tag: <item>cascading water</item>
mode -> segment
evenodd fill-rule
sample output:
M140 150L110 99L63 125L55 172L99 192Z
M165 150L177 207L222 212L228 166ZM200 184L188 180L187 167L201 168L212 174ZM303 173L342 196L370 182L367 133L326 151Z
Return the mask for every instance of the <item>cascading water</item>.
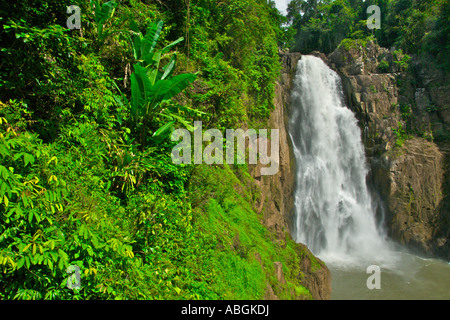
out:
M296 220L292 235L297 242L305 243L315 255L325 261L332 274L332 299L450 299L450 280L449 275L450 263L434 259L424 259L409 253L399 246L393 247L384 237L377 223L375 216L377 201L373 200L366 184L367 170L361 136L355 117L345 105L343 101L340 79L321 59L311 56L303 56L299 62L291 96L292 110L290 116L289 131L296 159L297 177L297 184L295 196ZM381 290L369 290L366 286L367 277L366 268L372 264L381 267Z
M291 96L292 110L289 126L296 162L297 186L295 196L296 217L294 235L297 242L305 243L312 251L326 262L343 263L363 263L370 262L382 263L393 259L392 252L377 227L372 199L366 184L367 170L364 151L361 139L361 133L354 115L344 104L339 76L320 59L313 56L302 56L298 63L294 86Z

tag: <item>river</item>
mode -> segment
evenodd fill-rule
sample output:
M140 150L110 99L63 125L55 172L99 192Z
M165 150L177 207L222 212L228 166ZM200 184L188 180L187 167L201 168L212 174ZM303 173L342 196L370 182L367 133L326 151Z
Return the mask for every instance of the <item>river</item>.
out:
M450 300L450 263L438 259L428 258L423 258L413 254L403 251L397 251L399 259L395 265L386 267L380 266L380 288L368 289L366 281L374 273L367 273L367 266L362 265L358 266L342 266L326 263L331 272L332 278L332 290L331 299L334 300L438 300Z

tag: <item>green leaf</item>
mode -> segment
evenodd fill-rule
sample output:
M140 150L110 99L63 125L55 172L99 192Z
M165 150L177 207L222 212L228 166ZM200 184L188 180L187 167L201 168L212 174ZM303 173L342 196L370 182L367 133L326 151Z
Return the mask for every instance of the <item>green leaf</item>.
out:
M152 105L156 104L154 102L159 102L163 100L168 100L172 98L189 86L196 78L196 75L188 73L184 73L186 74L181 74L176 76L171 79L167 79L159 81L152 87L148 93L149 96L154 96L153 101L151 104Z
M87 245L86 250L89 256L93 256L94 254L94 252L91 246L88 246Z
M100 19L100 23L104 23L114 15L115 8L117 7L118 3L117 3L114 1L109 1L101 5Z
M172 113L166 114L163 113L159 114L167 118L171 119L175 119L183 125L188 131L192 132L194 131L194 127L185 119L184 118Z
M0 169L2 176L4 180L7 180L8 176L9 178L9 173L6 167L0 165Z
M141 45L141 41L143 37L141 31L140 33L139 28L137 24L134 20L131 20L130 25L131 32L126 34L129 41L131 45L133 52L133 56L135 60L140 60L140 56L141 52L140 51Z
M8 150L4 145L0 145L0 154L4 157L9 156L10 154Z
M22 249L22 252L24 252L33 244L31 243L27 245Z
M11 215L15 212L17 208L14 208L10 209L6 215L7 218L11 217Z
M149 73L149 79L151 84L154 85L154 84L157 80L157 77L159 73L159 62L161 58L161 51L158 51L153 57L159 60L154 62L156 62L154 67Z
M54 262L57 262L58 258L58 254L55 252L51 251L50 254Z
M135 35L131 40L131 36L130 35L129 40L132 46L133 52L133 56L135 59L136 60L140 60L141 56L141 47L142 37L143 39L142 33L138 32L137 33L139 34Z
M21 194L21 198L25 208L26 207L28 206L28 200L26 195L25 194Z
M58 268L61 270L65 269L64 268L64 260L61 258L60 257L58 264Z
M24 162L26 167L29 163L34 164L35 160L35 157L34 159L33 155L26 153L24 153Z
M176 121L171 121L167 123L160 127L153 135L153 137L157 137L169 129L170 129L170 128L175 122Z
M97 30L99 39L102 40L105 36L103 33L103 26L109 18L110 19L114 14L115 8L117 7L118 3L114 1L109 1L105 3L103 3L100 7L99 1L94 1L95 11L94 19L97 25Z
M47 264L51 271L53 271L53 263L51 259L47 259Z
M175 55L174 53L169 62L163 69L164 72L161 78L161 80L164 80L166 78L171 76L175 68L177 57L176 53Z
M179 105L178 108L179 109L187 113L196 114L196 116L203 116L207 115L207 113L191 108L187 106L185 106Z
M97 249L101 248L101 246L98 241L98 238L94 233L91 238L91 241L94 246L95 249Z
M132 96L131 107L132 115L136 118L140 115L144 115L150 102L150 99L152 95L152 85L147 75L147 69L137 64L134 65L135 73L131 77L131 84Z
M21 257L17 263L16 266L17 270L18 269L22 268L25 262L25 258L23 257Z
M161 50L163 54L167 52L174 46L183 41L184 39L185 38L181 37L179 38L168 45Z
M6 183L2 183L0 187L0 204L2 200L2 199L6 192L6 187L7 187Z
M136 121L138 116L139 110L139 108L142 103L141 97L141 93L137 77L135 73L133 73L130 78L131 80L131 98L130 111L131 115L134 119Z
M158 20L160 21L155 22L147 29L146 34L143 39L141 47L141 57L145 60L149 58L148 56L154 49L160 36L161 31L164 24L162 20Z
M23 210L19 207L21 206L17 206L15 209L16 215L15 217L17 218L22 216L23 212Z
M13 158L15 162L16 161L25 153L22 152L21 153L17 153Z
M41 220L40 217L40 216L37 211L34 211L34 216L38 224Z

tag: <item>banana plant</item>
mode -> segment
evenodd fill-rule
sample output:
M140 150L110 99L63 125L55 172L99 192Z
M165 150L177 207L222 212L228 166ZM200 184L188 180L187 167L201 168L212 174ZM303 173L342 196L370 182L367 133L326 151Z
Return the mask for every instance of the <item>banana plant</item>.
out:
M174 45L184 40L180 38L159 50L155 50L163 25L163 21L159 21L152 24L147 30L145 36L133 29L134 37L131 42L133 46L133 52L137 63L133 65L134 71L130 77L131 83L131 94L130 113L134 122L135 129L141 121L143 125L140 139L141 147L145 144L149 121L152 115L161 110L161 104L170 100L189 86L196 78L196 74L186 73L173 76L176 64L176 53L170 53L170 58L166 65L161 68L161 61ZM154 132L154 136L159 135L170 127L175 121L170 121Z
M134 58L138 61L145 67L151 67L155 66L157 70L161 60L161 59L170 49L185 39L181 37L171 43L162 49L157 51L155 49L163 27L163 21L159 20L148 27L145 36L140 32L134 20L131 24L131 30L134 36L130 40L133 50ZM169 65L176 63L172 60Z
M97 30L98 38L101 43L107 37L109 33L105 33L103 28L106 21L110 19L114 14L116 8L118 4L116 1L109 1L100 5L99 0L91 0L91 5L93 6L94 14L94 19L97 26Z

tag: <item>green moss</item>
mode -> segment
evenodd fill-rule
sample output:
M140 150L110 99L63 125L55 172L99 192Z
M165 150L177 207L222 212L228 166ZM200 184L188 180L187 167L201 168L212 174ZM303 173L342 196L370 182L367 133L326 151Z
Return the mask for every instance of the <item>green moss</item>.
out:
M287 282L287 285L289 289L293 290L293 291L297 297L300 297L308 299L312 299L311 292L310 294L309 290L302 286L296 285L289 282Z
M213 235L217 242L215 254L210 259L210 263L217 267L214 280L211 281L210 288L213 292L221 293L225 292L226 298L241 299L263 298L267 284L272 285L278 296L287 299L293 298L293 294L300 296L308 296L307 290L300 285L298 277L301 273L300 266L301 259L307 256L306 252L298 252L299 248L297 244L289 238L283 243L276 241L274 237L261 223L261 216L254 211L250 202L253 197L244 193L251 192L252 188L245 187L243 182L237 179L236 175L246 176L238 170L235 175L228 166L204 166L198 168L199 172L190 192L210 197L208 201L196 208L194 217L195 221L194 227L208 232ZM290 285L280 285L274 275L274 261L282 262L285 279ZM321 267L312 255L307 255L312 261L314 271ZM216 190L214 195L209 194L209 188Z
M378 63L378 68L381 72L385 73L389 72L390 67L388 62L385 60L381 60L379 64Z
M347 38L342 40L338 47L338 48L343 49L348 51L352 49L356 49L361 51L364 48L366 48L368 41L372 40L374 39L370 36L369 36L365 38L355 39Z

